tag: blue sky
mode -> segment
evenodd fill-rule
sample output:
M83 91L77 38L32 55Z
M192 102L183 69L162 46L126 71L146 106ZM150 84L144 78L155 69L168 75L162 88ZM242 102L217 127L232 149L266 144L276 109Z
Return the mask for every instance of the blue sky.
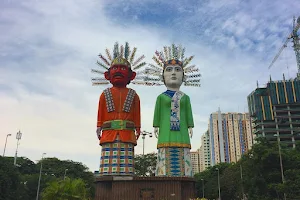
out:
M160 0L128 0L124 1L68 0L63 1L55 0L2 0L0 4L0 28L2 32L0 36L0 118L1 122L0 140L4 142L7 133L15 134L20 129L23 134L19 154L34 160L39 159L43 152L47 152L47 156L84 162L92 170L96 170L99 163L100 151L95 132L98 97L106 86L92 88L90 80L92 76L90 69L96 67L97 55L107 47L111 49L115 41L122 43L128 42L133 46L138 47L138 55L145 54L147 62L152 62L151 58L156 50L172 43L180 43L186 47L186 55L196 55L192 63L198 66L202 74L201 88L181 87L182 91L190 95L194 114L195 125L192 146L193 151L199 148L201 135L207 130L209 115L220 107L223 112L247 112L247 96L256 86L256 80L262 85L269 79L269 75L278 80L284 72L287 78L294 78L297 72L295 55L290 42L270 71L267 68L292 29L292 18L299 15L300 5L296 0L274 1L244 0L207 0L203 1L187 0L168 2ZM139 93L142 104L142 129L152 131L153 106L157 95L164 91L165 87L152 87L145 90L144 86L129 85ZM15 136L8 138L7 155L13 156L16 145ZM156 138L150 138L146 144L146 152L156 152ZM137 154L142 152L142 140L139 140L136 150Z
M164 29L169 29L174 30L174 34L172 34L171 39L176 40L184 35L190 36L189 41L199 40L203 44L216 46L222 48L228 48L227 40L233 40L237 47L242 51L254 54L261 54L259 46L267 51L271 51L271 55L266 57L272 57L276 50L278 44L271 41L275 38L280 40L286 36L291 27L293 15L297 14L297 10L296 1L288 1L284 4L280 1L274 1L271 3L267 1L187 1L179 1L171 2L157 0L153 1L126 1L116 1L113 3L107 3L105 7L105 12L112 20L127 24L131 23L136 24L144 24L158 27ZM265 54L262 58L266 58Z

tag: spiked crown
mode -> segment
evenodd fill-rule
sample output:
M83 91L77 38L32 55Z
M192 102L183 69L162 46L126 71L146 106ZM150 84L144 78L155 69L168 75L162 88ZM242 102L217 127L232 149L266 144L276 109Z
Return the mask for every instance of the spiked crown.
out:
M137 73L136 79L140 79L139 76L144 73L136 70L140 70L147 64L144 62L140 62L146 57L143 55L135 59L135 57L137 49L135 46L131 52L131 50L127 41L125 44L125 48L122 44L120 47L118 42L116 42L113 49L113 53L112 56L108 48L105 49L106 57L105 57L101 54L98 55L101 60L96 63L103 69L101 70L95 69L91 69L92 73L100 74L103 76L101 77L96 77L92 78L92 84L95 85L109 84L110 82L104 78L104 74L112 65L119 64L126 65ZM131 83L135 84L134 80Z
M162 83L163 79L162 80L163 71L167 65L178 65L182 67L185 75L184 84L185 86L189 86L200 87L200 80L201 74L199 73L199 69L194 65L189 65L189 64L195 56L185 57L184 52L185 54L185 48L184 48L180 45L176 46L175 44L170 45L172 46L167 47L167 46L163 47L163 51L159 52L160 51L156 51L155 54L152 59L155 61L155 64L149 64L149 66L144 70L144 74L146 75L144 79L145 85L165 85Z

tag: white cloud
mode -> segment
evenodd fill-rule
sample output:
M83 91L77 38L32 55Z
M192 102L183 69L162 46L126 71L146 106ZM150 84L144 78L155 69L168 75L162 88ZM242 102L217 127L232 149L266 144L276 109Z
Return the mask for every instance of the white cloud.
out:
M104 13L103 2L91 1L31 1L27 0L18 5L13 1L5 3L6 9L0 12L4 22L0 22L0 28L6 32L0 36L0 111L1 128L0 140L4 141L7 133L14 134L20 129L23 134L19 151L19 155L26 156L33 160L38 160L43 152L47 152L47 156L69 159L83 162L92 170L97 170L100 156L100 150L95 132L97 107L99 95L105 87L92 87L90 81L91 74L89 69L94 68L98 53L103 53L106 47L112 48L115 41L123 42L128 41L131 45L138 47L138 55L145 54L147 62L152 62L151 58L156 49L161 49L163 45L179 40L186 48L186 55L196 55L193 63L200 67L202 75L202 88L182 88L191 98L194 115L195 127L192 141L193 151L200 147L200 136L206 131L209 114L216 111L219 105L224 112L244 111L247 106L246 97L255 87L257 79L263 82L267 80L269 72L261 69L266 68L269 61L261 61L254 55L247 54L236 47L241 44L247 46L254 45L248 37L238 41L233 37L225 37L221 34L212 35L216 41L212 46L206 46L204 40L193 41L185 37L175 39L173 30L166 27L162 29L145 24L121 24L116 21L111 21ZM136 90L141 98L143 130L152 131L152 122L154 105L157 95L164 91L165 87L148 87L129 85ZM225 26L240 36L248 34L241 23L237 27L229 20ZM268 40L273 45L279 44L277 35L267 36L257 29L255 37ZM156 151L156 138L146 138L145 153ZM9 138L6 155L13 156L16 143L14 137ZM286 69L277 67L272 73L279 78ZM242 24L250 21L254 28L256 24L249 18L240 16ZM141 137L136 148L137 153L142 153L142 140ZM204 30L207 35L212 34L214 23ZM218 43L228 44L228 48L219 48ZM288 57L291 66L295 63L292 56ZM221 6L226 1L220 1ZM292 71L291 76L296 72ZM0 148L5 144L1 143Z

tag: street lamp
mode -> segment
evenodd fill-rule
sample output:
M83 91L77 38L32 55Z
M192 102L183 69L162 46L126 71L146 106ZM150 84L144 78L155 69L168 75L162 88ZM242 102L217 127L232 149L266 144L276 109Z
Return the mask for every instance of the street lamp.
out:
M218 172L218 188L219 196L219 200L221 200L221 196L220 187L220 181L219 168L216 168L216 169Z
M6 147L7 141L8 136L11 136L11 134L7 134L4 148L3 157L5 156Z
M67 169L65 169L64 178L65 181L67 171L69 170Z
M282 160L281 150L280 141L279 133L273 135L276 137L277 137L277 141L279 154L280 163L281 173L282 182L283 184L285 183L284 172ZM284 200L286 200L286 193L284 193Z
M41 161L40 172L39 176L38 185L37 191L36 200L38 200L39 196L40 182L41 181L42 167L43 156L47 154L45 153L43 153L42 156Z
M203 198L203 200L205 196L204 193L204 179L201 179L202 183L202 188Z
M144 154L145 139L146 134L147 135L151 138L152 137L152 133L151 132L143 131L142 132L143 146L143 156Z
M243 175L242 170L242 166L240 163L240 170L241 182L242 196L242 200L245 200L245 197L243 183Z
M14 159L14 165L16 166L17 155L18 151L19 142L20 138L21 140L22 134L20 131L21 130L19 130L16 135L17 142L17 146Z

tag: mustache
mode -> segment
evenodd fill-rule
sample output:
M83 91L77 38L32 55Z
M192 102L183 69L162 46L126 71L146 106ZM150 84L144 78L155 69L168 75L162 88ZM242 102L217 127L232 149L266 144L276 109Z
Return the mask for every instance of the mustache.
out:
M121 73L117 72L112 76L114 77L119 76L123 77L125 76Z

